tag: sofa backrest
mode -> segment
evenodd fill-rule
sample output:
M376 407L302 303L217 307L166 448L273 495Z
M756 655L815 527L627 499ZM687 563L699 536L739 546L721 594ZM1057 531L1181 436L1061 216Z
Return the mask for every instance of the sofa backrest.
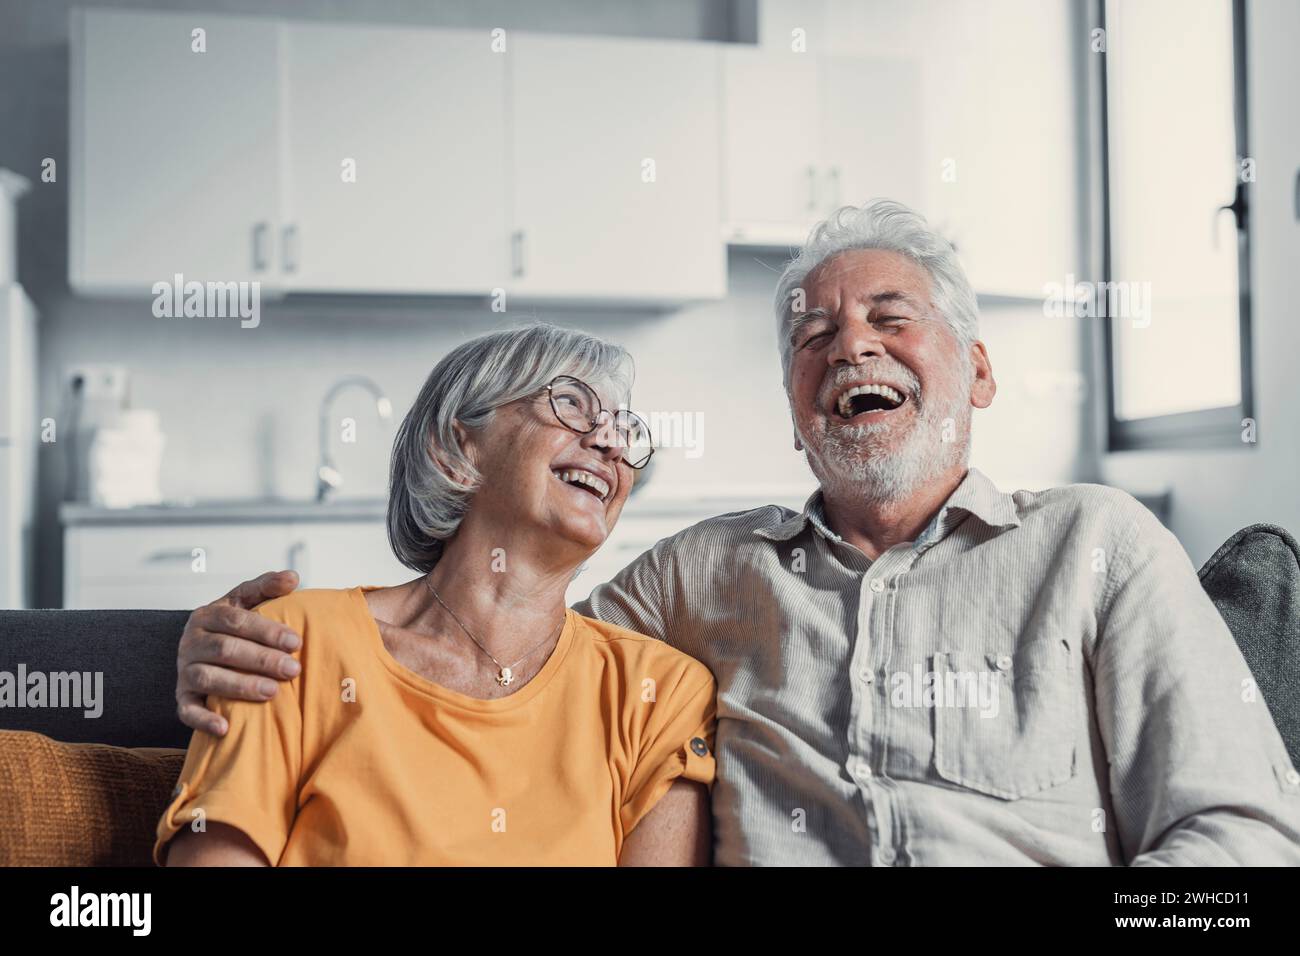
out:
M1300 768L1300 547L1289 533L1274 524L1256 524L1238 531L1209 559L1199 573L1201 584L1229 627L1272 714L1293 765Z
M42 674L48 690L41 706L15 706L8 703L0 709L0 729L35 731L60 741L103 743L129 747L187 747L192 732L177 719L174 695L177 646L189 612L154 610L4 610L0 612L0 682L8 675ZM88 700L77 699L77 706L48 706L70 700L73 691L99 697L100 716L86 716ZM12 689L30 705L28 682L13 682L23 685ZM48 687L62 692L60 701L52 700ZM95 674L101 675L99 695L95 695Z
M0 681L22 669L28 674L102 674L102 714L87 718L84 707L0 707L0 729L34 731L65 742L94 742L133 747L187 747L191 732L175 716L176 648L189 612L153 610L0 610ZM1300 547L1284 529L1260 523L1234 534L1200 570L1200 581L1236 639L1277 724L1293 764L1300 766Z

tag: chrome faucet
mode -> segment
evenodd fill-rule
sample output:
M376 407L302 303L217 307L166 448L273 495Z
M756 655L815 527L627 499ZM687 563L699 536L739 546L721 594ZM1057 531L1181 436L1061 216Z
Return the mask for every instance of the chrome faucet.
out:
M343 484L343 478L330 455L331 409L334 401L341 392L352 386L359 387L367 391L374 397L377 415L381 421L389 421L392 417L392 403L376 383L368 377L360 375L351 375L343 378L330 387L323 398L320 409L319 428L320 461L317 471L317 483L316 502L323 502L328 495Z

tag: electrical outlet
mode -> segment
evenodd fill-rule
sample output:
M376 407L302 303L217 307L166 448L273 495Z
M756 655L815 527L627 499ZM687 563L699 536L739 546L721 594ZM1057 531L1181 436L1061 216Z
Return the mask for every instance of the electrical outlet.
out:
M64 375L65 385L70 391L78 377L81 381L81 394L84 401L90 403L105 402L120 407L125 405L128 383L128 377L126 369L120 366L99 365L69 366Z

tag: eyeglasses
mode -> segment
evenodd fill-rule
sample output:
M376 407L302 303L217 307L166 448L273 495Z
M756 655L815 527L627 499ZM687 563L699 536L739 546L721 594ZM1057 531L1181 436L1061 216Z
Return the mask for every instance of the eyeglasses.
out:
M558 376L545 386L553 412L562 425L579 434L589 434L599 426L603 412L609 414L615 433L618 447L622 448L622 460L634 469L642 469L647 465L654 451L652 439L648 425L639 416L627 409L608 412L602 408L599 398L591 387L577 378L564 375Z

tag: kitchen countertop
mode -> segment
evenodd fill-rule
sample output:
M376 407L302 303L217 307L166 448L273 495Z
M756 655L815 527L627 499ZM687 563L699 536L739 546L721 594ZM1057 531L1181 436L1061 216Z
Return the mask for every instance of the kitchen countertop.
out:
M60 521L65 528L94 526L175 524L364 521L383 522L386 517L386 499L342 499L321 504L305 499L272 499L247 499L180 501L158 505L116 509L69 502L60 505ZM698 486L694 488L669 488L633 497L625 507L624 518L686 515L697 519L710 515L751 508L774 502L800 508L810 489L781 486L759 486L724 488L716 486Z
M305 499L235 499L231 500L206 500L117 509L94 506L83 503L63 503L60 508L60 521L66 527L130 524L251 523L289 521L354 521L361 520L384 521L386 514L386 499L363 499L331 501L321 504Z
M115 525L220 524L294 522L385 521L387 499L341 499L320 504L308 499L269 499L214 499L117 509L67 502L60 506L60 521L65 528ZM697 521L703 517L778 503L798 511L811 488L791 486L755 486L726 488L711 486L665 488L632 498L624 509L624 518L653 518L685 516ZM1168 489L1129 490L1165 521L1169 503ZM1003 489L1048 487L1059 482L1016 483L998 485Z

